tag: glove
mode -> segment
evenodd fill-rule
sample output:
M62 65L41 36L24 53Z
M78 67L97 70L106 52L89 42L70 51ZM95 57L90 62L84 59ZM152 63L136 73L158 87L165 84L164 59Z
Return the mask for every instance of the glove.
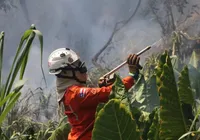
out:
M113 75L111 75L107 78L101 77L98 82L99 87L106 87L111 85L115 82L116 76L114 73Z
M136 54L132 54L128 56L130 57L127 58L128 67L129 69L129 73L133 75L130 76L137 75L139 74L139 70L143 68L142 67L139 63L140 59L141 58L136 55Z

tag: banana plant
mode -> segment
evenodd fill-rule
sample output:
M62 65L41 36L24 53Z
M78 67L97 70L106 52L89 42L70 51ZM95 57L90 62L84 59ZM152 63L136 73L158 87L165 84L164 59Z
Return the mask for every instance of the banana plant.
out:
M132 116L130 110L129 112L125 105L121 103L119 99L112 99L106 104L105 104L103 108L99 111L97 116L95 122L92 135L92 139L95 140L100 140L98 139L104 140L108 139L123 140L134 139L139 140L140 135L139 134L136 123Z
M26 30L21 38L20 42L15 55L13 62L9 71L8 77L7 77L4 81L2 77L3 73L2 74L3 68L3 57L4 45L4 41L5 33L1 31L0 38L0 90L0 128L6 116L13 107L20 96L21 94L20 90L21 90L25 83L25 81L23 77L25 72L26 67L28 60L29 55L32 45L32 43L36 35L38 36L40 42L41 58L41 67L43 75L44 75L43 69L42 67L43 47L43 38L42 34L38 29L37 31L35 25L31 25L30 29ZM19 79L17 82L17 75L19 75ZM5 83L2 82L5 81Z
M157 86L160 97L160 117L159 126L160 124L159 137L161 139L178 139L180 136L188 131L191 124L192 123L188 124L188 120L191 118L187 118L184 112L185 107L184 105L186 104L190 106L194 105L194 100L189 80L188 71L187 67L185 67L181 73L181 76L179 77L178 86L177 85L175 79L173 68L170 58L167 51L165 51L163 55L161 57L158 65L156 68L156 78Z

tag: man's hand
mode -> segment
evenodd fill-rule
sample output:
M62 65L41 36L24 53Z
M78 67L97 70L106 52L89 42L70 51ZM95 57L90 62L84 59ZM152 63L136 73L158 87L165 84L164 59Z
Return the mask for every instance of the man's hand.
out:
M107 78L101 77L98 82L99 87L101 87L105 86L106 87L111 85L115 82L116 76L115 74L111 75L110 74L109 78Z
M139 70L142 69L142 65L141 67L139 63L140 59L141 58L136 55L136 54L132 54L128 56L130 57L127 58L127 60L129 71L130 73L135 74L139 74Z

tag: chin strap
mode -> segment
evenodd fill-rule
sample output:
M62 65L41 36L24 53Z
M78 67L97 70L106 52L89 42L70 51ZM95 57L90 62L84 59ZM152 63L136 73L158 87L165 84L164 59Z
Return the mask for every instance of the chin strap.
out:
M59 74L55 75L59 78L64 78L73 79L80 83L85 84L87 83L83 81L81 81L76 77L75 72L76 71L72 71L73 75L74 76L66 76Z

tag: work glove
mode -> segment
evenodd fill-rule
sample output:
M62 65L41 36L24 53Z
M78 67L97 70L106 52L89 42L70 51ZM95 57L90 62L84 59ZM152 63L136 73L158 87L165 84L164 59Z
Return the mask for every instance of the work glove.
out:
M141 57L139 57L135 54L130 54L127 59L128 66L129 70L129 74L135 78L136 80L138 78L139 70L143 69L141 68L143 67L139 64L140 58Z
M106 78L102 77L100 78L98 82L99 87L106 87L111 85L115 82L116 78L116 75L114 74L113 74L108 77L104 77Z

